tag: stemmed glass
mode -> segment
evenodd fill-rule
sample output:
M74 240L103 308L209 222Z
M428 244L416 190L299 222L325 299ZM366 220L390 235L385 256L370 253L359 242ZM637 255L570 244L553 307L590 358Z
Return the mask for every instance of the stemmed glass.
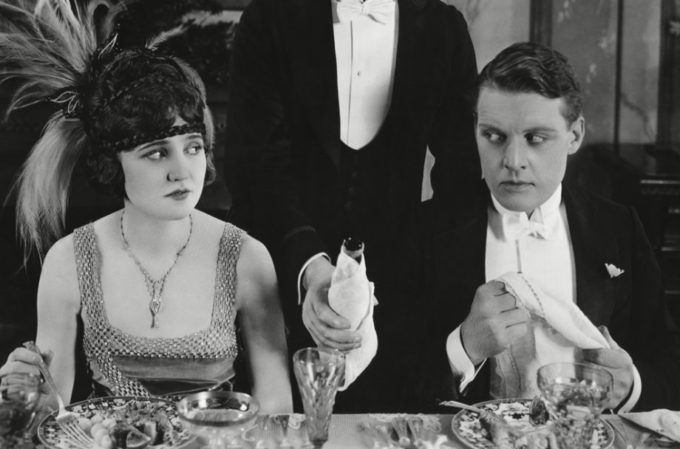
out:
M541 366L537 373L538 386L547 408L554 421L554 431L560 449L583 449L590 448L596 424L602 411L608 403L613 385L613 378L610 372L594 365L581 363L555 363Z
M208 391L185 396L177 405L179 416L189 431L207 441L206 449L217 449L241 447L238 437L246 429L250 427L256 418L259 409L259 405L256 399L245 393L218 391Z
M338 350L321 348L304 348L297 351L293 357L294 370L300 392L306 419L309 438L314 448L321 448L328 439L328 434L331 416L337 390L344 377L345 367L345 355Z
M3 376L0 380L0 444L5 438L7 441L16 440L21 440L27 437L27 433L33 419L40 397L40 380L38 376L26 373L13 373Z

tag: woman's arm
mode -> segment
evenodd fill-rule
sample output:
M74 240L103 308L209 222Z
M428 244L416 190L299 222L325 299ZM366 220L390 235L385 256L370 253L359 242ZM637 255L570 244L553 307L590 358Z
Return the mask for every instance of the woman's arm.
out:
M60 395L66 403L70 403L75 373L75 355L77 324L77 315L80 309L80 301L76 270L72 236L68 236L55 244L46 255L42 269L38 288L37 309L38 320L36 342L41 351L51 351L53 355L50 365L50 370L53 376Z
M245 344L253 375L253 394L259 402L263 413L292 413L292 399L288 366L288 356L284 330L283 316L279 299L276 275L270 255L262 243L249 237L245 237L242 247L237 269L238 281L237 296L236 300Z
M74 259L72 239L70 236L57 242L47 254L43 265L39 283L37 305L38 325L36 342L45 361L49 366L60 395L66 403L70 402L74 379L75 367L75 343L77 324L76 318L80 305ZM27 372L39 375L39 356L25 348L17 348L9 356L7 361L0 369L0 376L10 373ZM56 400L46 383L42 385L42 391L45 396L41 400L41 407L57 408Z

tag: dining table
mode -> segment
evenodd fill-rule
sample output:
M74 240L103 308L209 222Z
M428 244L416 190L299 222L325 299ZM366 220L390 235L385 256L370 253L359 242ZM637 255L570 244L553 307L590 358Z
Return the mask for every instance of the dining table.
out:
M394 419L406 414L368 413L364 414L333 414L331 418L329 438L323 449L355 449L360 448L375 449L376 447L363 429L365 423L390 422ZM660 441L656 438L654 433L630 422L614 414L602 415L603 420L612 427L615 437L610 449L621 449L658 448L663 449L680 448L680 443L671 443ZM427 423L436 427L429 441L430 448L451 449L467 449L472 448L459 439L452 430L452 420L455 414L418 414L413 416L421 417ZM16 445L12 449L48 449L35 438ZM276 438L273 434L270 440L264 447L276 447ZM293 414L290 422L301 421L303 415ZM242 448L247 449L255 446L244 440ZM293 437L291 448L299 447ZM395 440L394 449L399 448ZM192 447L187 449L201 449ZM410 449L407 445L404 449Z

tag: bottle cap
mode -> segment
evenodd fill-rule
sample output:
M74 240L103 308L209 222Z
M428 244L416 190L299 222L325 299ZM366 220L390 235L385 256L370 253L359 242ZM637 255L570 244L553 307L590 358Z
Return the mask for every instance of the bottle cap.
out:
M343 247L348 251L353 252L359 251L363 251L364 247L364 242L356 238L350 237L344 239L343 243Z

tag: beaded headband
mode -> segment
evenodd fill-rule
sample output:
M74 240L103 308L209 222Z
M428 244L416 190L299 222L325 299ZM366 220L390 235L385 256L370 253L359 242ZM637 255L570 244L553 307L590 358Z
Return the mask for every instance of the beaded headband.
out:
M89 124L92 117L99 115L124 96L147 83L163 84L169 80L168 76L162 73L152 72L137 79L122 87L105 99L91 111L85 111L82 98L84 89L80 87L69 87L59 90L45 99L50 102L59 105L65 118L82 120L87 134L98 148L102 150L115 152L129 149L144 143L173 136L190 133L201 133L205 138L206 128L202 120L178 126L172 126L158 132L150 133L140 133L113 141L100 138L93 133ZM120 50L117 44L117 36L115 35L102 46L96 50L91 60L90 77L100 76L106 69L106 60ZM139 57L152 57L156 59L176 66L178 72L182 73L181 68L173 57L158 54L155 49L145 48L138 48L137 52ZM198 87L192 85L197 91Z
M133 148L142 144L174 136L193 133L198 133L205 136L206 128L204 122L195 122L176 126L172 126L158 132L152 133L141 133L112 142L105 141L97 143L97 147L103 150L116 152Z

